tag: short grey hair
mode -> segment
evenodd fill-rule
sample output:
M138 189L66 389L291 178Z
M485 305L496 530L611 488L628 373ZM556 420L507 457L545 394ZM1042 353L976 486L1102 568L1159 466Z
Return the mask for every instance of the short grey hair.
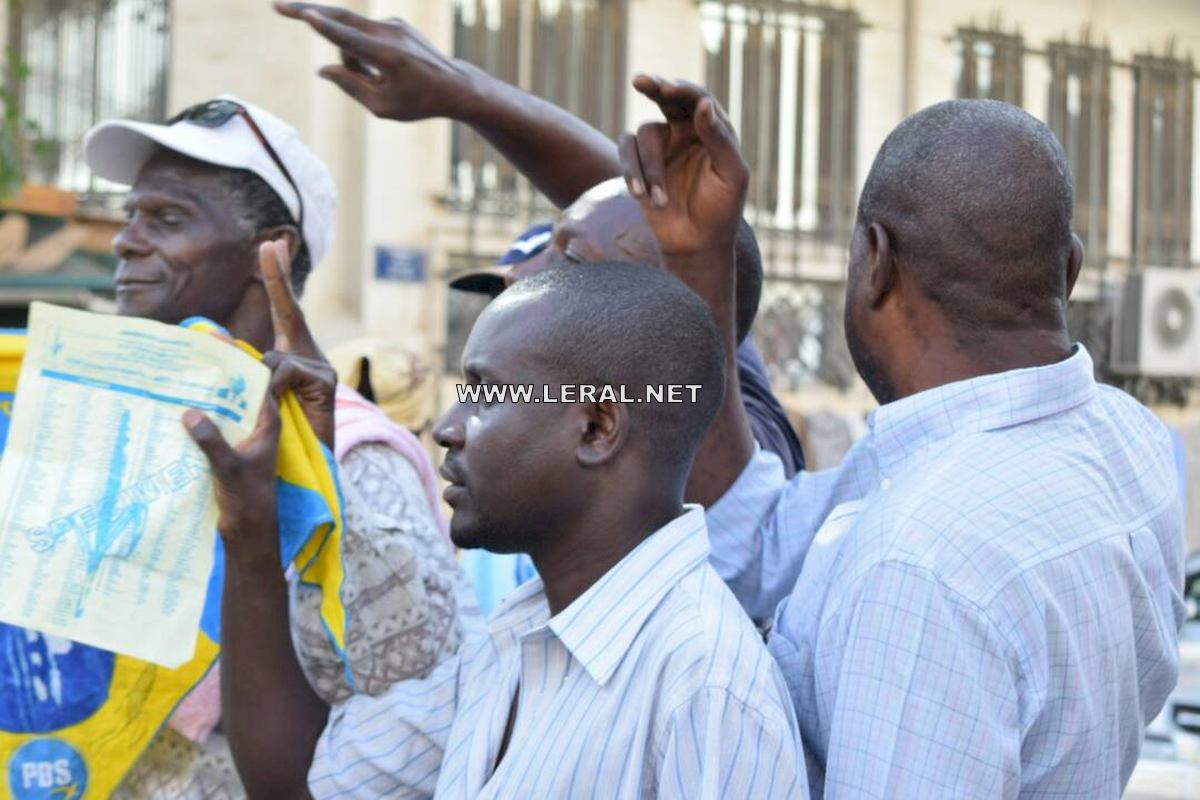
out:
M226 169L225 187L235 208L235 215L242 233L250 238L272 228L289 225L297 228L300 238L300 245L291 265L290 273L291 283L297 296L301 295L312 268L311 258L302 232L281 197L258 175L248 170L240 169Z

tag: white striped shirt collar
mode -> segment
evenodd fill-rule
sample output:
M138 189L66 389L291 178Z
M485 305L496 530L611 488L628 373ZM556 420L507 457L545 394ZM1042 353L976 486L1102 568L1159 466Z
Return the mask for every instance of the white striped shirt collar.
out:
M564 610L550 618L542 581L538 578L516 589L494 614L489 626L498 651L506 650L514 640L549 630L601 687L610 680L644 624L666 594L687 574L708 561L709 545L703 507L687 503L682 514L649 536Z
M1040 367L1008 371L943 385L882 406L871 413L868 421L881 473L886 475L898 472L906 460L934 442L959 434L988 431L1022 424L1063 412L1087 401L1096 391L1093 362L1083 345L1077 343L1071 356L1060 362Z

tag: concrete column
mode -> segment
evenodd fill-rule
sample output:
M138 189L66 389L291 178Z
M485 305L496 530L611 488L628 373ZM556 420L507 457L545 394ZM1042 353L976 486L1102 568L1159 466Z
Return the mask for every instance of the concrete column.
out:
M449 122L439 120L408 124L370 118L366 122L362 159L365 165L361 206L362 246L359 261L363 321L366 331L424 350L428 343L441 337L435 328L442 315L438 303L445 303L439 276L445 265L435 257L436 231L442 214L436 200L445 193L449 178ZM423 3L418 0L372 0L367 4L372 18L403 17L422 31L436 47L446 52L453 52L453 3ZM375 278L375 248L383 246L414 248L427 251L425 282L402 283Z
M918 26L919 4L918 0L903 0L901 36L902 49L901 60L901 81L902 85L900 114L903 119L917 110L917 78Z
M629 83L634 75L640 73L654 74L670 79L680 78L702 84L705 78L702 42L700 32L701 6L692 0L630 0L628 7L628 22L626 30L628 59L624 77L627 87L627 128L632 131L644 121L660 119L661 115L656 108L633 90Z

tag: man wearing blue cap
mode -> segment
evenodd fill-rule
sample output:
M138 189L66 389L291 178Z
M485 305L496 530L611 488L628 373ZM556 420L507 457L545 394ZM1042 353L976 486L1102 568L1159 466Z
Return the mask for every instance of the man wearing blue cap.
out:
M506 279L511 273L510 267L535 257L549 246L554 228L553 223L543 222L532 226L519 235L494 265L468 271L453 278L449 284L452 289L487 295L494 300L507 286Z

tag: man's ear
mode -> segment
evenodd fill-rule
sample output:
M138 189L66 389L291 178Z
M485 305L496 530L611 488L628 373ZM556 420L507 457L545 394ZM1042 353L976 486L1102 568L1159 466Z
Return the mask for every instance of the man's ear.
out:
M880 307L897 282L897 269L891 239L887 230L879 222L871 224L866 232L865 286L867 302L872 309Z
M302 239L296 226L286 225L272 228L262 231L256 235L252 243L256 254L259 246L264 242L282 239L287 242L289 258L294 260L298 253ZM256 255L256 264L255 276L259 278Z
M1071 245L1067 269L1066 282L1066 293L1068 299L1071 295L1082 268L1084 257L1084 251L1082 242L1078 236L1073 233L1071 239Z
M580 435L576 453L577 462L584 467L597 467L609 461L622 449L627 438L630 424L630 418L627 406L621 403L604 401L592 403L577 403L580 426Z

